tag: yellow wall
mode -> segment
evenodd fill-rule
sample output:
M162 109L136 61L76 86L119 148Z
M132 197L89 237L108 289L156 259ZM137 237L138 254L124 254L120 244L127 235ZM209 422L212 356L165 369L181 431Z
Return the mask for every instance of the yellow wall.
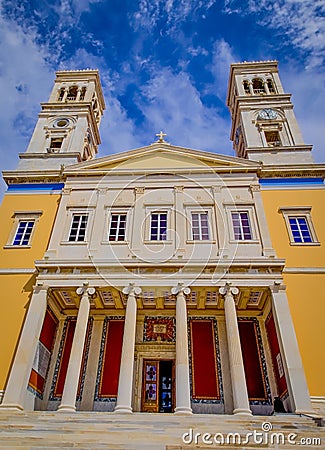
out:
M262 191L262 195L265 209L266 216L273 245L279 258L286 258L286 267L325 267L325 229L324 225L325 213L325 189L304 190L272 190ZM318 246L290 245L289 237L282 213L278 211L280 207L288 206L312 206L311 215L318 240L324 245Z
M293 320L310 393L313 396L325 396L325 359L322 351L325 341L325 304L324 300L325 282L325 274L317 273L317 268L325 268L325 229L324 224L325 214L324 210L325 200L325 189L302 190L272 190L262 191L262 195L271 238L277 257L286 259L286 268L312 268L316 269L315 273L304 274L300 273L295 274L284 273L284 281L287 287L287 294ZM285 222L282 213L277 211L283 206L312 206L311 215L317 237L321 245L317 246L291 245Z
M0 390L4 389L10 370L13 358L21 331L21 329L27 310L32 291L32 288L35 282L35 275L0 275L0 280L2 289L0 327L0 362Z
M0 236L0 272L1 294L0 337L0 390L4 389L18 341L36 277L32 273L20 274L15 273L15 269L33 269L35 260L42 259L47 247L58 205L60 195L34 193L36 194L12 195L6 195L0 208L1 225ZM42 211L39 221L36 225L31 243L31 248L4 248L12 231L14 224L14 211L28 212L35 211ZM13 269L11 273L1 273L1 269Z
M29 268L34 267L34 260L42 258L46 250L57 210L60 195L56 194L47 194L34 193L36 194L16 195L5 195L0 210L1 223L0 238L0 268ZM11 235L14 224L14 211L26 212L43 211L35 227L31 243L31 248L25 249L18 246L15 248L3 248L8 242L9 235Z

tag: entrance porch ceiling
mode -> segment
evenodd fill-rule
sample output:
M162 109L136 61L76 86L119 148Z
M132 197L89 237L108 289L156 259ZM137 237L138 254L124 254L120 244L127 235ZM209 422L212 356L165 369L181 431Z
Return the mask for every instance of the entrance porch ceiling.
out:
M224 308L224 299L219 293L219 286L193 286L190 293L186 299L188 309L197 310L213 310L222 311ZM165 310L174 309L176 305L176 297L165 287L147 286L142 289L142 293L137 298L137 303L138 309L148 309ZM113 287L96 287L96 293L90 300L91 310L97 314L106 314L108 310L121 310L125 309L127 298L121 291ZM259 312L263 311L269 295L269 291L267 287L248 287L247 286L239 288L239 294L235 297L236 307L238 311L242 311ZM72 314L78 310L80 299L76 292L76 288L68 287L55 287L50 290L50 297L60 311L65 314Z

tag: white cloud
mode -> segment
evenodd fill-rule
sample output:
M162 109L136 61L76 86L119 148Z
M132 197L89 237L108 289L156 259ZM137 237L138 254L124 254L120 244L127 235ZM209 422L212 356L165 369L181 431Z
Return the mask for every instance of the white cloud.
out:
M321 163L325 162L324 130L325 116L325 111L324 107L325 101L324 78L323 73L319 71L304 70L298 72L293 65L280 66L280 75L286 92L293 93L292 100L294 106L294 110L306 144L313 144L313 155L316 162Z
M175 73L169 68L156 67L151 78L142 88L141 96L136 103L146 118L147 128L152 130L152 135L162 129L168 134L166 140L175 145L187 146L192 148L205 149L219 153L232 153L228 135L229 131L227 122L219 115L217 110L204 105L198 91L193 85L189 76L186 72Z
M202 14L208 10L217 0L193 0L140 0L138 10L133 14L132 19L133 24L136 29L146 28L149 29L158 25L160 19L166 17L167 31L171 32L179 28L179 23L194 17L198 13Z
M244 14L255 14L257 22L272 29L277 30L288 37L291 45L307 53L306 60L306 66L310 68L319 67L324 63L325 51L325 23L324 19L325 9L325 4L323 0L288 0L284 1L274 0L249 0L249 2L244 4L238 0L225 0L225 12L229 13Z
M0 109L0 143L1 170L14 169L18 162L18 154L25 151L40 108L39 103L48 98L54 75L53 71L44 62L48 56L45 49L35 45L33 29L28 36L22 32L21 28L12 23L8 23L0 17L0 27L2 31L2 38L0 42L0 86L2 107Z
M228 43L223 39L215 41L213 48L212 57L212 62L210 66L210 70L214 77L214 82L210 89L210 91L212 87L212 93L218 96L224 103L226 100L226 95L228 84L229 69L231 64L238 59L234 54L233 50Z

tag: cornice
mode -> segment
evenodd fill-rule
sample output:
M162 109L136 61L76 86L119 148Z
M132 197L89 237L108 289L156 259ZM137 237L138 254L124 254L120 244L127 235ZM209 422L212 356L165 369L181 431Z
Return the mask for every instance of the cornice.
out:
M294 165L275 165L269 166L263 165L258 172L260 178L281 178L288 177L286 178L303 177L315 177L315 176L323 178L325 177L325 164L296 164Z
M63 169L59 170L52 170L44 171L46 170L32 171L28 171L24 170L24 171L19 170L11 171L3 171L2 174L3 178L7 185L23 183L39 183L60 182L64 182L66 178L63 174Z

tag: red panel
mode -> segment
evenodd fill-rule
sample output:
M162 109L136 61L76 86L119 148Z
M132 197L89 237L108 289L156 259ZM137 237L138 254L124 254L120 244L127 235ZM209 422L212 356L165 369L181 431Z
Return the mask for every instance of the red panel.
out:
M267 395L265 387L264 378L258 344L256 326L255 322L247 320L238 322L241 345L243 358L248 394L250 400L267 400Z
M45 347L50 351L52 350L54 338L58 321L51 311L48 310L46 313L42 329L40 336L40 340Z
M103 359L103 363L99 391L99 397L117 397L120 366L121 358L124 327L124 320L109 320Z
M76 320L70 320L68 323L66 333L60 364L57 380L54 392L54 397L58 397L62 396L66 375L67 370L70 356L73 339L76 324Z
M266 321L266 327L271 353L272 359L278 390L278 394L281 398L287 391L287 385L284 372L283 370L280 371L281 367L279 367L279 362L282 362L279 344L276 331L274 319L271 313Z
M41 393L43 393L44 386L45 382L44 378L40 375L33 369L32 370L30 376L29 382L29 386L30 386L38 392Z
M190 322L191 330L191 341L192 363L192 376L193 398L198 399L220 399L220 395L217 374L217 368L215 342L214 329L213 321L209 320L193 320Z
M54 344L54 341L58 320L54 315L51 310L47 309L41 332L39 341L51 352ZM39 393L42 395L45 383L45 379L34 369L32 369L29 381L29 385Z

